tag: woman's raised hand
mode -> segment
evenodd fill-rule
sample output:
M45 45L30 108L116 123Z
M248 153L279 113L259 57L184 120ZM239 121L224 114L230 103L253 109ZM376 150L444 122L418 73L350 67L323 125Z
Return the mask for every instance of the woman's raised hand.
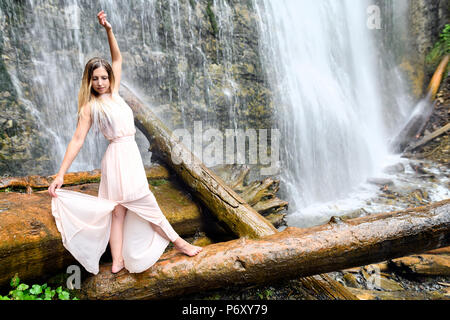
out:
M63 184L64 181L62 177L58 176L57 175L51 184L48 189L49 194L53 197L57 197L56 192L55 194L55 189L60 189Z
M97 14L97 18L98 18L100 24L108 30L112 28L111 24L107 21L106 17L107 17L106 13L102 10Z

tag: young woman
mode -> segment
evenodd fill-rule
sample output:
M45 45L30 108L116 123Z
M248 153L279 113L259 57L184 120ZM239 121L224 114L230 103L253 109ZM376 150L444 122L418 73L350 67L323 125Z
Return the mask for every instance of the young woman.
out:
M97 14L98 21L106 30L112 58L112 67L105 59L93 58L86 63L78 98L78 121L75 133L67 149L60 169L48 190L52 198L52 213L54 217L64 245L72 254L89 272L97 274L99 269L99 259L105 250L109 240L113 262L111 272L116 273L125 267L130 272L143 272L158 260L171 240L176 248L190 257L198 254L202 248L190 244L178 236L161 211L149 187L141 157L135 139L134 117L131 109L118 94L122 70L122 57L110 23L106 20L106 15L103 10ZM61 189L64 175L80 150L92 125L96 132L101 131L110 142L101 162L101 178L97 197L73 191Z

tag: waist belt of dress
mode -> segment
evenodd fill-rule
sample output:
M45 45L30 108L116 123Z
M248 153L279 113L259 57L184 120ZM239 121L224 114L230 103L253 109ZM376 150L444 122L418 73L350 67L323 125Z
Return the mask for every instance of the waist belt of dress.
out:
M118 137L110 140L109 139L110 143L115 143L130 142L135 141L135 135L133 134L134 135L130 135Z

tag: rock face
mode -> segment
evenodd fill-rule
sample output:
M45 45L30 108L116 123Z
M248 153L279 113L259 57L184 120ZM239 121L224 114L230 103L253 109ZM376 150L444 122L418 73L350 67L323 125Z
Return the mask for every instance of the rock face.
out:
M409 93L413 93L415 99L422 98L425 89L437 65L426 65L425 60L427 55L438 39L445 25L449 20L449 9L447 2L438 0L390 1L382 0L378 0L374 2L380 8L381 16L381 29L376 31L376 39L382 47L381 53L383 57L390 56L394 64L389 67L393 70L399 68L404 74ZM389 87L393 85L392 80L395 74L391 74L383 81L389 83Z
M444 27L449 20L450 14L448 4L444 1L434 0L430 1L422 0L410 1L408 14L409 20L409 43L410 53L405 58L411 61L412 66L416 68L415 92L419 92L419 88L423 93L436 67L436 65L426 65L425 60L427 55L433 47Z
M124 2L107 2L104 8L115 28L115 33L124 58L123 74L126 81L139 90L152 106L157 106L158 113L169 127L183 127L190 128L193 121L202 120L215 129L223 130L229 128L270 128L272 111L271 93L268 88L259 58L258 37L258 17L250 1L174 1L156 0L150 3L143 4ZM95 19L96 6L89 2L78 8L76 2L45 1L21 2L7 0L1 2L0 61L0 172L5 175L48 175L58 171L54 160L63 156L61 149L67 145L74 131L77 94L84 63L93 56L103 56L109 60L108 44L104 32ZM67 15L75 11L80 19L78 25L69 25ZM52 82L57 75L64 75L64 81ZM61 146L52 150L53 146L60 138ZM56 122L64 122L64 126L58 127ZM59 113L58 121L51 117ZM93 160L86 156L86 162Z

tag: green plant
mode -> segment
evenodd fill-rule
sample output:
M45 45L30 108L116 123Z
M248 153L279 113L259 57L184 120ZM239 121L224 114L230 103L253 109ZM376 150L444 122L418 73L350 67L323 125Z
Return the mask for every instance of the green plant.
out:
M212 0L208 0L207 6L206 9L207 14L212 28L214 37L216 37L216 39L219 32L217 22L212 8L213 4L213 2Z
M446 25L443 30L439 37L439 39L431 50L428 54L426 58L426 62L429 64L434 64L432 65L439 63L439 60L445 55L450 54L450 24L446 24Z
M268 300L272 295L273 297L274 292L270 289L266 289L266 291L265 289L263 293L259 292L256 294L258 295L260 299Z
M20 283L20 279L17 272L10 282L10 285L13 289L5 296L0 296L0 300L75 300L80 300L78 298L74 297L70 299L70 292L63 290L62 285L55 289L48 287L46 283L42 285L35 284L30 287L30 286L24 283Z
M159 186L164 184L168 182L167 181L166 179L150 179L149 182L150 185L155 186Z

